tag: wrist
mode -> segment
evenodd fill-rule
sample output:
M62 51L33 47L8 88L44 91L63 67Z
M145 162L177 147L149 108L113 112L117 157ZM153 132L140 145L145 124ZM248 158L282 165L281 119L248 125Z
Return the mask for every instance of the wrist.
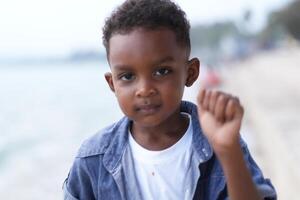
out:
M213 148L216 155L219 159L219 160L228 159L234 159L234 157L238 154L242 155L242 149L240 144L238 140L235 141L231 143L227 143L229 144L223 145L213 144L212 147Z

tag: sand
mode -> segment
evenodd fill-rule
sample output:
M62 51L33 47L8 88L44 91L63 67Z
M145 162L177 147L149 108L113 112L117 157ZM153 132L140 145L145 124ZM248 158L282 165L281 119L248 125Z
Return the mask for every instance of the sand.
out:
M245 108L245 116L242 130L246 130L246 136L250 141L249 148L263 172L265 176L270 178L278 193L278 199L287 199L294 200L298 199L297 190L300 184L300 121L299 113L300 113L300 47L292 47L258 54L244 61L230 64L223 68L221 72L224 81L221 89L238 96Z

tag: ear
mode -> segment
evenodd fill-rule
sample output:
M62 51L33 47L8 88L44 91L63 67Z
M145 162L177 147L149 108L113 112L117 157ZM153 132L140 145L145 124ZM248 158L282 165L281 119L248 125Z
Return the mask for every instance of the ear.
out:
M199 75L200 62L198 58L192 58L192 59L188 61L188 64L186 84L184 84L188 87L192 86L193 84L197 79Z
M113 82L112 75L110 72L106 72L108 73L104 73L106 74L104 75L107 82L112 92L115 92L114 86Z

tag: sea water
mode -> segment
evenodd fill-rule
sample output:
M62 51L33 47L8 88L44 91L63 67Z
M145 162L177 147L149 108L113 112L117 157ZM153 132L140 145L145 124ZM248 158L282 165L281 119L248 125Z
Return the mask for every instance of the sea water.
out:
M122 116L113 94L105 82L104 73L110 69L105 62L92 63L24 66L1 66L0 71L0 174L0 199L60 199L62 194L61 187L71 165L76 152L83 140Z
M76 64L49 64L30 66L0 66L0 178L0 199L14 199L33 200L38 199L62 199L62 185L69 171L76 153L82 141L104 127L119 119L122 115L114 95L110 90L104 78L104 73L110 70L108 66L105 61L102 62L92 62ZM196 93L188 90L186 96L190 96Z

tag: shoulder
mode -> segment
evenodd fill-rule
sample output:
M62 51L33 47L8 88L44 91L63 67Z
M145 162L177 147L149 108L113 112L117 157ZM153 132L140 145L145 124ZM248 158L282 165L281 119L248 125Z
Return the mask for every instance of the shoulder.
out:
M76 158L81 158L104 154L114 138L118 133L123 132L125 127L127 127L128 119L124 117L117 122L116 122L100 130L96 133L84 141L80 147L77 154Z

